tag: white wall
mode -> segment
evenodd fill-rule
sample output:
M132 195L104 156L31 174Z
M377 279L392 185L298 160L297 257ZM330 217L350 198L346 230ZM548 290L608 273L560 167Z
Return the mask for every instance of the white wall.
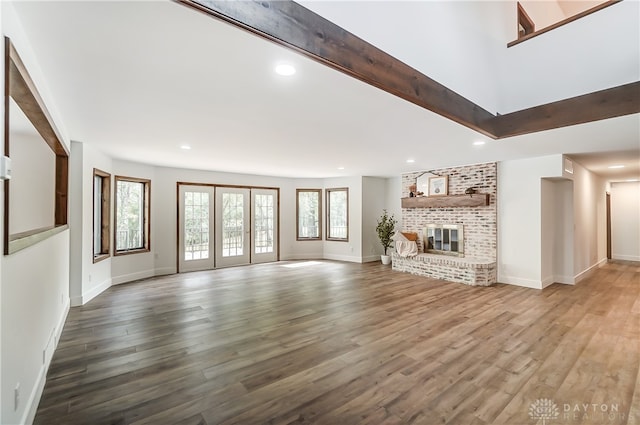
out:
M602 246L600 235L606 223L605 207L606 199L606 181L574 161L573 172L574 189L573 193L574 213L574 278L576 283L583 279L597 266L606 262L606 245Z
M380 260L380 255L384 253L383 249L375 229L379 218L382 214L385 208L390 215L394 213L391 209L387 207L388 203L387 194L387 179L370 177L363 177L363 184L362 213L362 262L375 261ZM395 215L396 220L401 221L401 216ZM390 254L393 248L390 248L387 253ZM401 183L397 180L398 187ZM399 230L399 224L395 227ZM400 202L398 196L397 201Z
M620 182L611 184L611 237L612 259L623 260L640 261L640 182Z
M1 350L1 385L0 422L4 424L31 423L44 385L46 371L63 325L69 306L69 231L64 231L26 249L0 259L1 281L1 316L0 342ZM10 37L31 76L61 135L63 144L68 148L69 144L66 130L32 51L10 2L0 2L3 35ZM14 389L19 382L20 388L20 404L14 409Z
M10 218L9 227L10 234L14 234L54 226L55 186L55 154L44 140L38 133L12 98L10 104L10 155L12 162L12 178L10 182L9 201ZM25 120L31 130L19 131L13 129L14 125L19 126L24 125ZM22 196L26 193L32 194L32 196ZM34 170L39 170L35 174Z
M640 70L640 39L637 27L637 17L640 13L640 1L623 1L565 25L504 50L499 57L500 63L496 76L502 96L497 111L503 114L628 83L637 81ZM516 25L508 27L513 31L507 42L517 39ZM514 2L496 2L511 5L514 23L517 15ZM607 29L594 32L594 28Z
M71 246L70 273L70 294L72 306L83 305L112 285L111 271L112 265L112 256L94 264L93 259L93 175L94 167L110 174L112 169L112 160L90 145L73 141L70 159L70 192L76 195L71 198L69 215ZM111 192L113 193L114 179L112 174L111 179ZM113 212L110 216L111 227L113 230ZM111 197L113 210L113 195ZM113 254L113 245L110 252Z
M301 1L302 5L330 20L491 112L503 114L636 81L640 70L640 39L637 33L637 17L640 12L640 1L624 1L507 49L508 43L517 39L517 1L434 1L412 2L368 1ZM606 28L606 31L594 31L593 28Z
M546 177L562 177L562 154L550 156L499 162L498 169L498 281L523 286L542 289L542 261L541 198L541 178Z
M495 113L499 103L494 64L508 40L508 6L510 2L456 2L434 1L412 2L374 1L301 1L299 3L393 56L468 99ZM515 28L516 23L513 19L511 27Z
M541 257L541 274L542 286L545 287L555 282L574 284L573 263L573 181L563 179L543 179L541 181Z

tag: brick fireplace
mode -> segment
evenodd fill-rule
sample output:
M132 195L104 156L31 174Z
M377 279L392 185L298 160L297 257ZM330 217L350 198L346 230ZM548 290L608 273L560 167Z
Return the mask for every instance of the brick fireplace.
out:
M452 197L463 195L480 197L489 195L487 205L473 206L421 207L402 207L402 231L418 233L418 256L405 258L394 253L392 269L466 284L486 286L496 282L497 234L497 162L431 170L433 174L440 176L448 176L448 195ZM425 253L423 242L425 238L424 231L425 225L434 223L461 225L464 230L464 257L455 257L441 254ZM410 187L423 172L402 174L402 198L409 197ZM464 195L467 188L474 188L476 193L472 195ZM455 202L461 205L465 202Z

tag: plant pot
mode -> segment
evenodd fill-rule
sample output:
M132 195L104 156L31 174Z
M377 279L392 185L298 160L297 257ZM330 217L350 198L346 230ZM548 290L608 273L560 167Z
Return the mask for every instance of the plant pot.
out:
M389 265L391 262L391 256L389 255L381 255L381 260L383 265Z

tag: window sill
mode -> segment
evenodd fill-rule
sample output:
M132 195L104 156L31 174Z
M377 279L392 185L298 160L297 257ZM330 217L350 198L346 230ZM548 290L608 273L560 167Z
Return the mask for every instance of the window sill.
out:
M94 264L102 261L111 257L110 253L104 253L106 254L102 254L96 255L94 256L93 261Z
M133 249L129 250L117 251L114 254L114 256L120 256L133 254L146 253L150 252L150 249L144 248L141 248L137 249Z
M65 225L53 226L20 233L14 234L9 236L8 246L5 247L5 255L11 255L21 250L36 244L51 237L68 229L69 227L66 223Z

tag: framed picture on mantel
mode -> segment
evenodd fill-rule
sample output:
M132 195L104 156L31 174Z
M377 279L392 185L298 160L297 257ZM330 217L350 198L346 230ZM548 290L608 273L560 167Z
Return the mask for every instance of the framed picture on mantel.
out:
M429 177L429 189L428 196L446 196L448 193L448 176L439 176L435 177Z

